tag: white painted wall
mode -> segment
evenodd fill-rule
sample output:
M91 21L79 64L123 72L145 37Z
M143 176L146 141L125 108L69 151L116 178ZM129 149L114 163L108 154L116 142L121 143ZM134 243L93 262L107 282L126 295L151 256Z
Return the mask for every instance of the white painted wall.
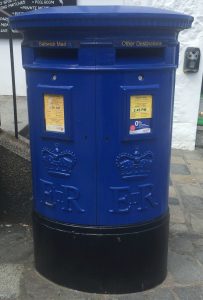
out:
M9 43L7 39L0 39L0 95L11 95L12 91L11 78L10 55L9 48ZM16 85L17 95L19 96L23 96L26 94L25 81L25 73L23 67L22 69L21 50L21 40L17 39L19 40L14 40L14 45L13 43L14 49L15 70L16 74Z
M183 74L183 67L184 51L188 46L195 47L199 47L203 57L203 1L201 0L150 0L78 0L78 5L134 5L159 7L178 11L193 15L195 18L192 29L186 30L180 33L179 39L181 44L179 67L177 71L177 75L175 95L174 124L173 125L173 148L179 148L193 150L195 146L196 129L201 87L203 68L202 58L201 60L199 72L195 74ZM9 59L9 55L8 40L0 40L0 67L1 71L0 82L0 95L7 95L11 94L10 68ZM17 94L20 95L25 95L25 76L21 64L20 40L14 41L16 74Z
M181 44L180 50L179 67L177 70L176 82L174 115L173 130L173 135L172 146L175 148L193 150L195 146L196 133L198 113L200 97L201 83L202 83L203 67L202 58L201 60L199 72L195 74L183 74L183 68L184 52L187 47L199 47L203 57L203 1L201 0L159 0L124 0L125 4L130 5L135 5L150 6L175 10L181 12L192 15L195 19L193 23L192 29L184 30L179 36L180 46Z

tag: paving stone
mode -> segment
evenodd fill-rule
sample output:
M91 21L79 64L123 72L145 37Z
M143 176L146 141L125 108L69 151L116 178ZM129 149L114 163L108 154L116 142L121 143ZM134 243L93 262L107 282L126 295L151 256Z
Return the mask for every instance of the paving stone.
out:
M185 220L183 212L180 207L179 205L170 205L170 219L171 223L185 223Z
M175 157L174 156L176 157L178 156L182 157L183 155L183 151L179 149L172 149L171 152L171 157Z
M164 300L162 299L167 300L176 300L173 294L169 289L163 288L156 288L158 289L154 289L154 290L151 294L147 295L147 300Z
M170 272L168 270L167 275L167 276L163 283L162 283L160 287L170 287L174 286L175 283L174 278ZM170 242L169 244L169 249L170 247Z
M179 205L179 200L177 198L173 197L169 197L169 204L174 205Z
M203 181L203 156L201 160L188 160L188 164L187 164L191 172L191 173L194 177L197 182L198 184L198 182L202 183Z
M187 160L187 164L190 168L190 166L197 167L201 167L203 170L203 159L202 161L203 157L203 155L201 159L202 160Z
M201 251L196 251L195 256L202 265L203 265L203 250Z
M194 247L192 242L190 238L186 234L182 235L179 234L179 235L172 236L169 240L169 245L171 250L177 253L184 254L189 254L194 252Z
M203 155L203 148L202 147L200 148L201 147L196 147L195 150L196 151ZM202 127L201 126L201 128L202 128Z
M115 296L106 296L108 297L101 300L148 300L147 294L149 293L147 292L139 292L137 293L127 294Z
M0 267L0 299L7 299L9 300L14 299L18 297L20 293L20 279L22 274L23 268L23 266L19 264L1 264Z
M195 245L195 246L199 248L199 247L203 249L203 242L202 233L200 238L195 238L197 239L193 240L193 242Z
M203 211L203 197L195 196L188 196L186 194L182 200L182 202L185 208L187 208L188 212L192 212L199 211L197 212Z
M201 234L203 231L203 213L202 216L198 217L197 215L191 214L191 224L194 231Z
M202 180L203 172L203 168L200 166L196 166L190 165L189 168L192 174L195 176L196 180L200 180L200 181Z
M172 197L177 198L177 194L175 188L173 186L169 186L169 196Z
M66 288L64 288L49 281L43 277L34 270L32 266L30 268L26 268L23 274L21 281L21 289L20 300L57 300L68 300L66 299L75 300L106 300L106 295L91 294L77 291Z
M173 174L172 177L173 184L178 184L176 183L180 184L178 183L183 184L198 184L196 177L191 175L185 175Z
M197 183L199 183L202 188L203 184L203 174L194 173L194 177L196 178Z
M13 297L10 297L9 300L19 300L18 296L17 299L14 295ZM0 300L8 300L8 298L2 297L0 295Z
M203 221L202 223L203 217L203 198L196 196L185 196L182 202L185 208L185 212L187 213L187 220L191 225L193 230L197 233L198 233L202 234L203 230Z
M184 160L183 156L172 156L171 159L171 163L176 164L185 164L185 160Z
M174 288L174 292L176 293L180 300L203 300L203 288L200 286L196 286L194 287L178 287Z
M203 194L203 192L201 186L193 184L180 184L176 186L176 187L180 193L183 199L184 199L185 196L196 196L201 198Z
M12 225L11 227L1 226L0 231L1 229L0 240L0 263L20 263L24 261L29 257L32 256L33 250L32 240L31 233L29 227L18 226L16 225Z
M202 188L203 184L203 174L201 174L195 173L194 175L196 179L196 180L200 185Z
M186 255L180 254L170 250L169 252L168 261L168 270L170 271L176 282L176 284L182 284L186 285L188 284L192 285L195 284L202 283L203 279L203 266L199 265L199 263L190 255Z
M172 163L171 166L171 170L170 168L171 174L189 175L190 175L190 171L188 167L186 166L188 165L182 164L176 164Z
M173 233L184 233L188 231L188 229L186 225L187 224L174 224L170 223L170 232Z
M182 153L181 153L186 160L186 161L191 160L201 160L203 157L203 155L201 151L199 151L199 148L198 150L190 151L182 151Z

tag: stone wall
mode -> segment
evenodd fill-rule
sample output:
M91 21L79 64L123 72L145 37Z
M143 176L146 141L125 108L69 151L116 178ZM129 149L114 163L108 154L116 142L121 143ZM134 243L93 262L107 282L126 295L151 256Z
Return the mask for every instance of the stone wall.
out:
M20 140L17 140L13 137L5 133L0 132L0 222L13 223L19 223L31 224L32 198L31 170L31 167L29 152L29 144Z

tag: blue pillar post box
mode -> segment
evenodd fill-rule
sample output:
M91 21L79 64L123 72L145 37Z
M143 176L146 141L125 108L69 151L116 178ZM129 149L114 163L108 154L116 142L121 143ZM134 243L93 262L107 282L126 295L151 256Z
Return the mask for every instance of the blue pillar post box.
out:
M191 16L161 9L123 6L95 7L83 6L42 9L12 17L10 23L12 28L23 33L22 53L23 63L26 73L29 114L34 199L33 214L34 247L36 269L46 277L55 282L69 287L87 291L120 293L145 290L162 282L166 276L169 216L168 203L169 168L170 161L172 118L175 76L179 53L178 33L182 30L190 27L193 20Z

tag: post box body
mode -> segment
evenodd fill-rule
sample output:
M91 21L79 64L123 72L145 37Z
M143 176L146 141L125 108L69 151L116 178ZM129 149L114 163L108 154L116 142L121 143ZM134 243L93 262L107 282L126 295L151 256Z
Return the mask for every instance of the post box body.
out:
M33 176L35 256L37 269L43 274L56 282L75 288L100 292L122 292L147 289L161 282L166 277L168 227L168 195L172 121L175 75L178 59L179 44L177 39L179 30L191 27L192 17L162 10L131 7L68 7L43 10L11 18L11 26L23 32L24 38L22 46L23 64L26 71ZM82 279L82 283L77 282L78 274ZM47 258L43 257L47 250Z

